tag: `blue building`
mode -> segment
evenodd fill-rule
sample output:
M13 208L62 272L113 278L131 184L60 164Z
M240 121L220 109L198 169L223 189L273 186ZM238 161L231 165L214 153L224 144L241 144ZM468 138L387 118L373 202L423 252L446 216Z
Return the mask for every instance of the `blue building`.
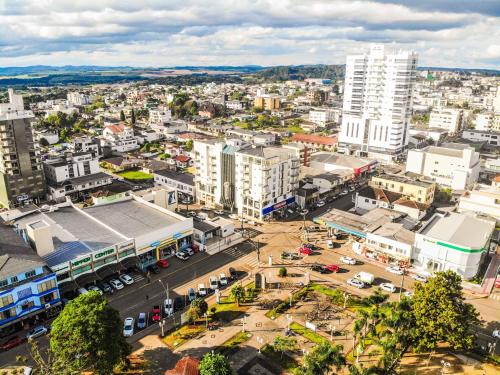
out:
M45 262L19 237L12 227L8 226L0 219L0 331L5 332L36 324L37 320L42 319L59 310L61 302L56 276L47 266Z

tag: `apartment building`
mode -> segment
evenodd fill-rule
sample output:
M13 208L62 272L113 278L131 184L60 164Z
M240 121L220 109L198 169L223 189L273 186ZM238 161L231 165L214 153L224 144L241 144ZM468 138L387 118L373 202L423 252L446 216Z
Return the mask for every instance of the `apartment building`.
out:
M379 188L388 191L400 194L406 198L413 201L429 205L434 201L435 185L436 184L417 180L401 175L396 175L382 174L371 178L370 186Z
M309 121L321 127L325 127L327 124L338 121L339 117L338 112L331 109L316 109L309 111Z
M473 185L478 179L480 168L479 153L474 150L474 148L457 144L451 144L445 147L429 146L423 149L417 150L409 150L407 160L406 171L415 173L423 176L435 182L440 185L446 186L456 190L463 190Z
M67 97L68 105L73 106L82 106L87 105L91 103L91 99L89 95L78 92L68 92Z
M179 202L182 203L183 201L194 202L196 197L195 191L194 176L188 173L174 171L166 169L161 169L163 170L158 170L153 173L154 177L154 181L156 185L165 186L174 189L176 192Z
M347 57L345 80L342 124L339 136L339 150L345 153L373 157L381 160L388 161L398 157L407 147L409 140L409 129L412 106L412 92L416 78L417 53L407 51L390 51L383 45L372 45L369 52L361 55L352 55Z
M453 135L458 133L462 128L462 124L463 114L462 110L453 108L437 108L433 110L430 115L428 128L438 128L447 130L449 134Z
M461 138L475 142L484 142L489 145L494 146L500 146L500 132L485 131L473 130L463 130Z
M472 189L467 191L460 197L458 209L459 212L474 212L489 216L496 220L497 225L500 225L500 187L487 185L478 184Z
M235 152L235 187L236 207L240 215L260 221L273 216L276 212L284 209L289 205L295 202L295 191L298 187L300 159L292 150L276 147L260 147L248 148Z
M170 121L172 117L170 109L166 108L151 108L149 111L149 123L152 124L162 124Z
M45 182L37 145L33 139L32 124L35 120L33 112L24 110L23 96L14 94L13 89L8 89L9 103L0 103L0 206L11 208L26 203L33 202L38 203L45 193Z
M480 113L476 115L474 129L477 131L483 131L487 132L489 131L500 132L500 113L493 113Z
M133 129L127 126L123 123L118 124L109 125L104 128L102 136L103 136L101 144L103 146L110 146L113 151L120 152L127 152L138 149L139 147L137 140L134 135Z
M280 100L279 96L275 95L270 95L264 94L266 95L257 96L254 101L254 107L264 110L268 110L270 111L275 110L280 108Z

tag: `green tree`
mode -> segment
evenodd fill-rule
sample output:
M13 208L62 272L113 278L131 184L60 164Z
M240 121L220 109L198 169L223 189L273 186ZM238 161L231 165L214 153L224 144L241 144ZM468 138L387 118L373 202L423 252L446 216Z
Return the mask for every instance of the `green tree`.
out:
M338 371L347 364L343 351L342 345L333 345L327 341L324 341L313 348L311 352L304 357L304 365L295 373L298 375L317 375L328 374L333 367Z
M122 333L122 321L117 310L111 307L108 301L96 292L89 292L78 297L66 305L63 311L53 322L50 338L50 350L53 354L56 363L64 364L64 374L71 374L89 370L98 375L109 375L115 366L127 362L127 356L130 352L130 346L126 341Z
M207 302L203 299L201 298L197 298L191 302L188 312L187 312L189 320L192 322L194 322L199 319L207 312L208 308Z
M287 269L285 267L281 267L280 269L279 267L278 273L279 277L286 277L287 275Z
M121 121L125 121L126 119L125 114L123 110L121 110L120 113L120 119Z
M414 294L411 299L415 321L415 334L416 340L415 347L416 351L430 351L435 349L438 343L447 341L455 350L472 348L474 338L469 327L479 323L478 313L472 305L466 302L463 296L460 276L452 271L437 273L425 283L415 283Z
M201 359L199 367L200 375L231 375L232 373L229 363L226 357L219 353L207 353Z
M234 299L234 300L237 304L237 306L239 306L241 301L243 301L245 295L245 291L243 286L239 284L237 284L232 287L230 291L230 297Z
M189 152L190 151L192 150L193 146L193 140L189 139L186 143L185 142L184 149Z
M136 118L134 109L132 107L131 114L131 123L133 126L136 122Z
M297 345L297 340L291 337L281 336L276 336L274 340L273 346L275 350L280 352L281 354L281 359L286 351L291 351L295 349Z

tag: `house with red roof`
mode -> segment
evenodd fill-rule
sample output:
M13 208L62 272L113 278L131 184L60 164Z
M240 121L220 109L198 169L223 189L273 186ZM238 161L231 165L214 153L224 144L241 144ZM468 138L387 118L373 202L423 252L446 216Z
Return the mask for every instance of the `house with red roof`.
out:
M187 168L193 165L193 161L192 161L191 157L190 157L186 155L178 155L173 158L175 161L177 167L180 168Z
M314 151L334 151L338 144L338 140L337 136L329 136L309 134L294 134L291 139L291 141L297 143L306 147Z
M199 360L195 358L189 356L185 356L179 360L176 365L174 369L167 370L164 374L167 375L199 375Z

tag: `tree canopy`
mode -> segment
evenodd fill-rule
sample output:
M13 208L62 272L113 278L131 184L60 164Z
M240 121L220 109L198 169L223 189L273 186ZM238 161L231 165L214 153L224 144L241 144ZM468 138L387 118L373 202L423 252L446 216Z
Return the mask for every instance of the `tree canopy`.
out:
M231 375L232 373L229 363L226 357L219 353L206 353L202 358L200 362L199 370L201 375Z
M193 322L200 318L206 313L208 309L208 305L207 303L204 299L200 298L197 298L191 302L188 312L187 312L189 320Z

